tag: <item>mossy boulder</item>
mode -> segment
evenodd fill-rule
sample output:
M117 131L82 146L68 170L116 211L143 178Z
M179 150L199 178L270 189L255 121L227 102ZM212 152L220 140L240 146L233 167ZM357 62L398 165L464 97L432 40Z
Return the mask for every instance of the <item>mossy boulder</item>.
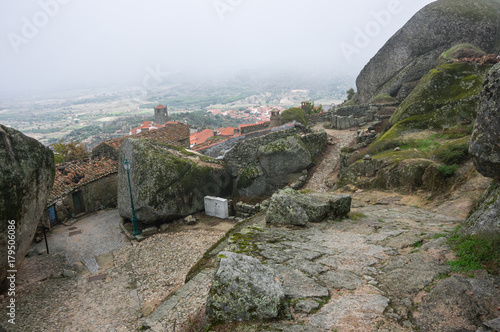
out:
M298 136L289 136L289 137L277 140L264 146L259 147L258 154L258 158L263 169L267 177L270 178L270 181L281 185L286 184L289 174L299 172L312 164L312 156L308 149Z
M269 194L286 185L293 179L301 176L301 172L307 168L312 164L312 154L298 135L293 135L287 137L278 139L267 144L257 147L256 160L241 170L240 174L237 178L236 187L239 195L250 197L260 196Z
M477 118L471 138L470 145L470 153L477 169L482 175L500 180L500 81L500 64L496 64L491 70L487 76L482 92L481 92Z
M53 185L55 173L54 156L52 151L33 138L28 137L16 130L0 125L0 244L5 254L0 265L0 290L4 290L7 284L6 282L7 270L14 270L19 267L29 249L50 194ZM16 254L8 254L15 257L15 266L7 266L7 256L9 221L14 221L10 228L15 227L15 244L13 250Z
M298 122L304 125L307 125L307 118L305 112L300 108L292 108L284 111L281 115L281 120L283 124L288 123L294 121Z
M138 219L142 222L147 224L175 219L204 210L204 196L227 196L231 195L232 182L230 176L218 161L207 158L201 158L191 153L187 153L169 145L149 140L139 139L128 139L122 144L119 155L119 162L120 166L126 158L131 162L130 178L135 209ZM120 215L125 218L132 218L127 174L121 166L118 173L118 207Z
M476 116L476 111L479 100L479 94L482 88L485 74L489 68L485 66L481 67L472 66L466 63L455 63L441 65L436 68L431 70L419 83L413 91L403 102L392 116L390 122L394 124L411 117L415 117L414 122L426 121L436 129L457 124L464 121L472 122Z
M207 300L206 311L209 321L215 323L255 320L261 320L277 318L285 297L283 286L279 274L269 266L264 265L258 260L252 257L227 251L219 252L217 267Z
M487 54L480 49L473 45L469 44L459 44L454 46L448 50L442 53L438 60L438 65L446 63L456 59L471 58L478 58Z
M440 55L455 45L469 43L488 53L498 52L500 47L500 0L438 0L426 6L416 14L395 34L386 43L362 70L356 81L357 89L356 101L364 104L375 96L386 93L402 101L410 90L406 87L417 81L434 68Z
M454 63L441 65L431 71L423 78L412 92L396 110L389 120L392 125L388 131L378 137L372 145L372 150L377 151L383 150L385 146L397 146L401 141L401 137L407 134L425 130L440 130L456 126L460 124L471 124L475 119L480 98L480 94L484 81L484 77L490 66L473 66L466 63Z

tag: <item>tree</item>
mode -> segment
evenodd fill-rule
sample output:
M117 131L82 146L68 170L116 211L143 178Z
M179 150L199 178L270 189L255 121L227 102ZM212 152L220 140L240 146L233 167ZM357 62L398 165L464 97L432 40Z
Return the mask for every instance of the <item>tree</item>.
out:
M287 123L295 120L296 121L301 123L305 125L307 125L307 120L305 112L300 108L292 108L284 111L281 116L282 123Z
M79 142L76 142L71 139L69 143L63 143L63 138L57 143L51 145L53 150L56 155L56 161L60 161L62 156L63 161L66 162L76 160L82 161L89 156L89 152L86 145Z
M355 92L353 88L351 88L345 92L347 92L347 100L351 100L355 94Z

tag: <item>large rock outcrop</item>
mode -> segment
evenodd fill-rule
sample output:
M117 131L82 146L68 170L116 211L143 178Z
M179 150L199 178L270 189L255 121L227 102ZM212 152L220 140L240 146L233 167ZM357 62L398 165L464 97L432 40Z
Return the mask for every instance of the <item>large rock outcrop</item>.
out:
M0 274L1 290L5 289L6 283L7 270L13 270L18 267L29 249L53 185L55 173L54 157L53 152L34 139L28 137L13 129L0 125L0 245L4 254L0 267ZM7 266L8 224L11 220L15 221L15 268Z
M207 301L206 312L210 321L223 322L270 319L278 317L279 311L285 296L284 290L278 273L271 268L262 264L255 258L248 256L226 251L224 251L218 254L219 259L217 268Z
M330 216L334 218L340 218L345 216L350 212L351 202L351 197L348 195L334 195L323 193L310 192L306 193L302 193L293 189L287 188L276 193L272 196L266 216L266 222L272 224L287 224L303 226L308 222L321 222L325 217Z
M477 117L470 144L470 153L473 158L476 168L482 175L500 180L500 81L500 64L496 64L490 71L486 78L483 89L481 93L479 105L477 111Z
M469 234L500 233L500 144L500 64L496 64L490 71L485 81L478 109L478 114L471 139L469 151L472 157L477 170L484 176L494 178L495 180L488 189L480 200L481 204L468 219L463 226L463 231Z
M488 53L498 52L500 45L500 0L439 0L428 5L412 17L379 51L362 70L356 81L358 92L357 101L365 103L377 95L386 93L401 100L405 98L415 85L417 81L434 68L441 54L455 45L465 43L471 44Z
M323 151L327 144L327 137L326 132L301 133L294 129L293 131L283 131L252 139L239 143L231 150L227 152L224 160L228 163L228 168L235 180L235 190L241 196L255 197L268 195L288 184L295 182L305 175L301 173L313 164L313 157Z
M216 160L189 152L184 149L145 139L127 139L122 145L119 156L118 191L118 207L120 215L125 218L132 218L129 189L127 175L122 165L126 158L131 162L130 178L136 214L140 221L147 224L175 219L179 217L188 215L204 209L204 196L227 196L231 194L232 181L229 175L221 164Z

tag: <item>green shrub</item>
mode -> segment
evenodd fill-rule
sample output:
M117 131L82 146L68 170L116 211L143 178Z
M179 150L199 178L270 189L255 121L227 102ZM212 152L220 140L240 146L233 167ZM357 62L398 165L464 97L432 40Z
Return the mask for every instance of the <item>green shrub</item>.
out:
M447 146L439 151L436 155L439 161L443 162L444 164L449 165L459 164L466 160L469 155L468 151L470 146L466 143L463 143L458 145L453 145Z
M486 269L489 273L498 275L500 271L500 234L499 232L476 235L463 235L457 229L455 233L448 241L455 253L458 259L448 262L454 272L465 272L478 269Z
M458 165L455 164L450 166L448 165L441 165L437 167L437 170L446 178L452 177L454 175L458 168Z

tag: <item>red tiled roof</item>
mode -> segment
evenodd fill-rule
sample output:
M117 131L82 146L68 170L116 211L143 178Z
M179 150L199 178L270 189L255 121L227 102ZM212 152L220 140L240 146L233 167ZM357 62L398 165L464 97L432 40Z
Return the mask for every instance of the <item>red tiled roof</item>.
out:
M177 145L185 145L182 147L188 147L188 143L182 141L187 141L189 138L189 127L182 123L177 123L173 124L168 124L164 127L156 130L151 130L143 131L137 134L126 136L124 136L106 141L101 143L93 149L96 149L103 144L110 146L117 151L118 151L125 140L130 137L133 138L140 138L151 139L156 140L160 142Z
M165 108L166 107L161 104L160 104L156 107L154 108L157 109Z
M71 193L73 190L111 174L117 173L118 169L118 165L116 161L102 157L97 159L92 159L80 162L81 161L74 161L56 165L56 171L54 185L49 197L49 205L51 204L59 198Z
M222 130L219 135L224 136L233 136L235 133L236 128L232 127L228 127L226 128L221 128Z
M213 130L209 129L206 129L202 131L197 133L194 133L190 135L190 139L191 145L196 144L200 144L204 142L209 138L213 136L214 136L214 134Z

